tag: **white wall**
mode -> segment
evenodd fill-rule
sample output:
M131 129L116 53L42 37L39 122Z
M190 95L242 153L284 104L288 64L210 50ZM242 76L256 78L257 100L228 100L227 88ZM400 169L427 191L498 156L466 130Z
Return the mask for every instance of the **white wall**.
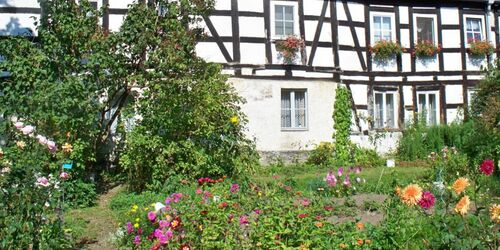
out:
M242 106L242 110L248 117L249 121L247 135L251 138L255 137L258 151L289 151L311 149L317 144L323 141L331 141L333 132L333 121L332 117L336 83L332 82L322 81L272 80L252 79L230 78L230 81L240 95L246 99L247 103ZM282 131L281 126L281 88L290 89L294 88L303 89L307 89L308 101L308 129L304 131Z

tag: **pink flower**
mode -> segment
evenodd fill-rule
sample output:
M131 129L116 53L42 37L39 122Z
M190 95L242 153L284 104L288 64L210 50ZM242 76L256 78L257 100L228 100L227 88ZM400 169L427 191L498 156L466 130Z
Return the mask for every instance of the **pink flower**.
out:
M239 185L237 184L232 184L231 189L230 187L230 192L234 194L237 192L238 192L239 188Z
M310 205L310 200L306 198L305 198L301 200L301 205L306 206Z
M22 122L15 122L14 125L16 128L17 129L21 130L24 126L24 123Z
M173 200L169 197L170 198L166 198L165 203L167 205L169 205L172 201Z
M160 244L165 245L168 241L169 239L166 235L162 234L158 237L157 237L159 241Z
M38 178L37 179L37 180L35 184L37 186L41 186L45 187L49 186L49 182L47 178L45 177L40 177Z
M326 177L325 179L328 185L331 186L335 186L337 181L336 177L335 176L332 172L329 172Z
M151 212L148 212L147 216L150 221L155 221L156 217L156 214L154 212L150 211Z
M164 220L160 220L159 223L159 227L163 229L164 228L165 228L169 227L170 223L168 221Z
M241 217L240 215L239 221L240 225L244 225L249 224L248 217L246 215L242 215Z
M139 245L141 240L139 235L137 235L136 237L135 235L134 242L134 243L136 246Z
M33 133L34 129L34 127L30 125L29 125L25 127L20 129L24 135L28 135L32 133Z
M173 237L173 232L170 230L167 230L167 232L165 234L169 240L170 239Z
M61 172L59 177L64 180L65 180L69 178L69 174L66 172Z
M307 217L307 214L304 214L302 213L298 215L299 218L303 218Z
M340 178L343 174L344 170L342 167L338 169L337 174Z
M37 135L36 138L37 138L39 143L43 145L46 145L48 141L47 138L41 135Z
M484 174L488 176L489 176L493 173L494 169L494 164L493 160L489 159L485 159L487 160L484 160L480 167L480 171Z
M346 176L343 182L344 185L346 186L350 186L351 185L349 176Z
M355 169L355 173L358 174L362 173L361 172L361 168L360 167L356 167Z
M262 214L262 210L258 209L255 209L254 212L255 213L258 215Z
M196 188L196 194L201 194L204 192L202 190L198 188L197 190Z
M132 227L132 223L131 222L127 222L126 226L127 232L128 234L132 233L133 229Z
M420 200L418 204L424 209L428 209L433 206L434 206L435 202L435 197L432 193L428 191L424 191L422 194L422 198Z
M181 193L174 193L173 195L172 193L172 198L174 203L176 203L180 201L180 200L183 196L183 194Z
M49 151L54 152L57 150L56 143L54 141L48 140L46 146L47 144L47 148L48 146Z
M155 236L153 237L160 238L163 234L163 232L159 229L155 229L153 235Z

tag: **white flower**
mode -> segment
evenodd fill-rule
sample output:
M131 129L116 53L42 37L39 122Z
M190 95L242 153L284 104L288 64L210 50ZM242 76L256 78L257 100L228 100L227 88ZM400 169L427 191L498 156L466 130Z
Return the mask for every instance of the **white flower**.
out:
M15 121L14 126L18 129L22 129L24 127L24 123L22 122L18 122L20 121L16 122Z
M37 140L38 138L38 142L43 145L46 145L48 141L46 137L41 135L37 135L36 138Z
M165 211L166 208L165 205L161 204L163 203L158 202L157 203L156 202L154 206L155 208L155 212L156 212L163 211L161 212Z
M45 207L50 207L50 203L46 202L45 201L45 205L44 203Z
M213 196L213 201L215 202L219 202L221 198L220 196Z
M18 120L17 116L11 116L10 120L11 120L12 123L16 123Z

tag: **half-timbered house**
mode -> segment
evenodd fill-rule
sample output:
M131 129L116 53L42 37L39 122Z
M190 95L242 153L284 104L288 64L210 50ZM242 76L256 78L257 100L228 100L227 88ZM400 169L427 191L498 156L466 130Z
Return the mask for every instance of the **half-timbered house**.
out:
M481 78L481 68L499 52L485 56L473 56L468 53L469 40L490 41L496 48L499 44L500 8L493 0L448 1L326 0L217 0L216 7L210 16L204 17L202 25L208 36L197 45L197 54L209 61L223 64L223 72L230 75L230 81L247 102L242 108L249 117L248 136L256 138L258 150L268 152L291 152L311 148L320 141L332 141L333 123L332 115L336 87L341 83L351 90L353 109L352 140L360 144L370 146L370 134L384 132L383 136L379 142L379 150L386 152L393 148L406 122L420 116L430 124L446 124L463 118L464 110L469 104L474 92L474 86ZM28 31L37 36L30 17L41 13L37 0L0 0L0 34L4 36L21 34ZM102 20L103 27L111 31L118 30L131 0L94 0L95 8L109 6ZM277 49L276 43L290 36L296 36L304 41L293 64L285 64ZM397 41L405 51L383 61L374 58L370 48L379 40ZM415 46L419 40L426 40L439 47L440 51L433 56L421 57L414 56Z

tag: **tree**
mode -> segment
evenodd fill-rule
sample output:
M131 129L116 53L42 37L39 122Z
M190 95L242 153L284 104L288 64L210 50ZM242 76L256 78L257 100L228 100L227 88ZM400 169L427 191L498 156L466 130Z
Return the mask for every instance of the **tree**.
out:
M196 42L204 33L197 26L202 16L206 16L213 7L213 0L156 1L155 5L141 2L130 5L128 13L119 32L104 31L98 22L104 10L95 11L86 0L80 1L53 0L40 2L44 8L44 15L38 22L38 36L36 40L24 37L14 37L0 42L0 52L5 58L0 67L9 73L9 77L3 79L0 88L0 112L6 117L16 116L28 120L40 130L59 142L70 140L74 150L71 157L82 172L101 172L111 153L110 148L126 155L125 166L132 171L130 167L148 164L137 160L133 140L124 140L129 132L132 137L141 133L146 144L159 138L158 146L163 149L176 144L183 151L189 146L201 154L207 164L200 164L200 159L168 156L167 166L183 164L204 168L217 166L217 171L199 170L198 174L204 173L222 175L231 172L240 159L254 154L252 144L244 138L242 131L245 120L237 105L242 101L221 75L219 66L205 62L195 55ZM157 151L148 151L144 157L155 159ZM231 116L239 118L239 122L230 123ZM6 122L4 127L12 126Z

